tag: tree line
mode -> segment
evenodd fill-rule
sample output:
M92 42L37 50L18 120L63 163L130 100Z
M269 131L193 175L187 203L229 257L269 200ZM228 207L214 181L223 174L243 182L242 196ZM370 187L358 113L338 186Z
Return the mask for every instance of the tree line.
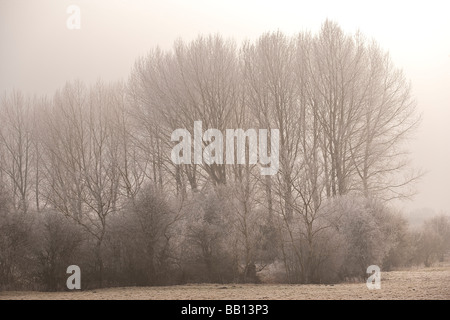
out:
M55 290L64 288L67 265L75 264L81 267L84 287L124 285L156 285L192 282L272 281L294 283L316 283L333 282L364 275L368 265L377 264L386 268L441 259L448 248L448 223L428 223L426 232L413 233L399 214L389 207L389 200L411 196L418 174L409 168L407 143L420 121L409 84L402 72L394 66L388 53L359 33L346 35L337 24L327 20L318 33L303 32L289 37L280 32L266 33L255 41L246 41L239 45L218 35L200 36L189 43L178 39L171 50L153 49L145 56L137 59L127 79L119 82L88 85L79 80L67 83L50 97L29 96L19 91L5 92L0 108L0 285L4 288L22 287ZM204 128L279 129L279 172L273 176L260 176L260 164L174 164L170 157L172 148L171 133L178 128L188 129L193 136L193 121L202 121ZM430 242L442 242L440 251L425 258L425 238L420 234L437 235Z

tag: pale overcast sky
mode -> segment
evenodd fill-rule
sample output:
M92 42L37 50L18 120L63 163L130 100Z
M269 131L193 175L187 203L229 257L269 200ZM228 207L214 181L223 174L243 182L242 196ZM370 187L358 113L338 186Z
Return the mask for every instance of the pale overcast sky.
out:
M98 0L0 0L0 92L14 88L37 94L51 94L68 80L79 78L89 83L99 78L106 80L115 80L126 78L135 59L157 45L168 49L176 38L192 39L199 34L217 33L240 40L257 38L263 32L280 30L288 34L293 34L303 30L317 31L326 18L336 21L345 31L350 32L360 29L367 37L376 39L384 49L389 50L396 66L402 68L411 81L419 109L424 119L416 139L412 144L413 165L429 172L419 185L419 193L412 203L403 204L409 210L425 207L450 211L450 12L450 1L399 1L322 1L192 0L186 1ZM65 23L69 16L65 10L73 3L81 8L81 30L68 30Z

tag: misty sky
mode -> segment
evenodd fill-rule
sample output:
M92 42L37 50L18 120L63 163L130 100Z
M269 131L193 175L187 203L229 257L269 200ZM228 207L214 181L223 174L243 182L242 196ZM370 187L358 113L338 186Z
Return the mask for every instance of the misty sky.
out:
M430 207L437 212L450 209L450 1L281 1L191 0L187 1L101 0L0 0L0 92L14 88L37 94L51 94L68 80L80 79L90 84L100 78L106 80L119 80L127 77L136 58L156 46L168 49L178 37L189 41L199 34L219 33L237 40L255 39L264 32L280 30L289 35L305 30L317 31L326 18L336 21L347 32L353 32L359 29L369 38L374 38L384 49L389 50L396 66L402 68L413 87L413 94L418 102L418 109L423 115L423 122L415 140L411 144L413 166L429 172L418 185L419 193L412 202L402 204L408 210ZM68 30L65 23L69 16L65 11L70 4L77 4L81 10L81 30Z

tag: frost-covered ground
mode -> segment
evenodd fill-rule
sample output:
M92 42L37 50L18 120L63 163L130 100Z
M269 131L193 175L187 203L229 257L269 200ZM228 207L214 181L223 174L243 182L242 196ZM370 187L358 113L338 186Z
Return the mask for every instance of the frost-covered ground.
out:
M381 290L368 290L365 283L346 283L334 285L280 285L270 284L254 285L230 284L226 285L216 284L198 284L164 287L140 287L114 288L77 292L48 293L44 292L0 292L0 300L5 299L84 299L92 300L99 299L174 299L178 300L191 299L228 299L232 300L243 299L341 299L443 299L450 300L450 266L402 271L395 271L382 273Z

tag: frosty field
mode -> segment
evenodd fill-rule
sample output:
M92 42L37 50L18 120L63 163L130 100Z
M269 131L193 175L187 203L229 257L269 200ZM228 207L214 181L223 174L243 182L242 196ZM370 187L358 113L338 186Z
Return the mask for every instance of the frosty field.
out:
M450 300L450 266L444 266L433 268L386 272L382 273L381 290L368 290L365 283L345 283L333 285L298 285L276 284L262 284L258 285L246 284L192 284L176 286L154 287L134 287L101 289L77 292L60 292L56 293L40 292L0 292L0 300L10 299L17 300L23 299L54 300L107 300L111 299L156 300L201 300L208 299L239 300L243 299L260 300L298 300L319 299L323 300L334 299L342 300L351 299L361 299L365 300L378 299L398 300L407 299L429 299Z

